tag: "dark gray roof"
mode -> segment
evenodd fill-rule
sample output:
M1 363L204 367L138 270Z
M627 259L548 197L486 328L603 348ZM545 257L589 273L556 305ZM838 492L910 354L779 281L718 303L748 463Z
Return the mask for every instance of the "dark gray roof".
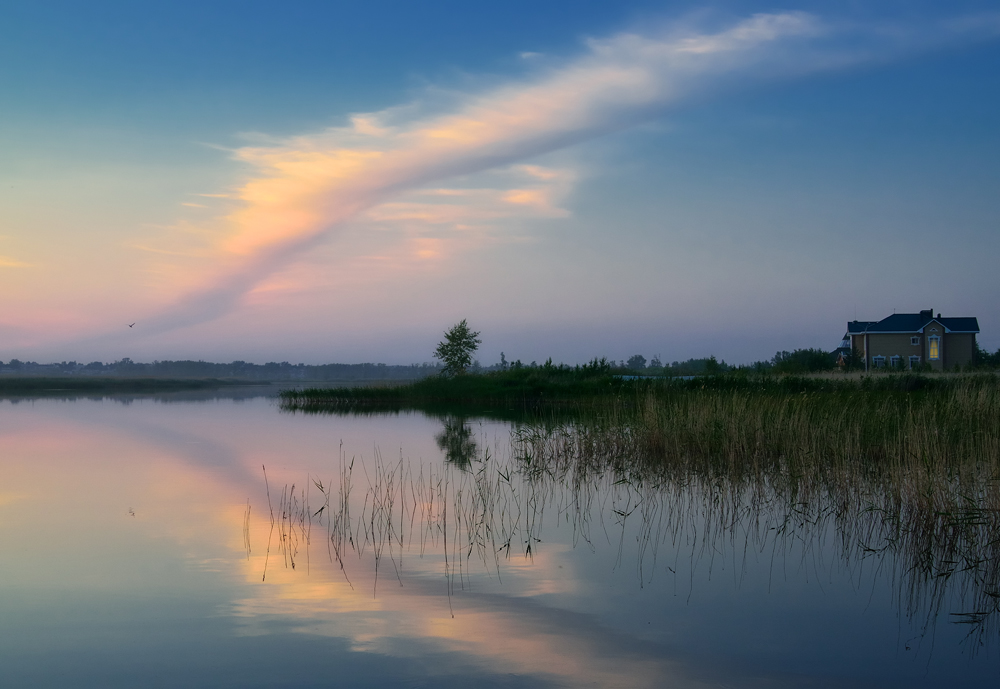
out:
M890 332L894 333L905 332L918 332L933 319L925 315L917 314L893 314L869 327L867 332Z
M873 333L914 333L921 332L926 325L933 321L940 323L949 332L980 333L977 318L973 317L943 317L933 318L925 314L918 313L916 314L894 314L878 322L853 321L848 323L848 331L853 334L866 332Z
M862 334L870 326L874 325L878 322L870 321L859 321L855 320L855 321L848 322L848 334Z
M973 317L950 317L935 319L952 332L979 333L980 331L977 318Z

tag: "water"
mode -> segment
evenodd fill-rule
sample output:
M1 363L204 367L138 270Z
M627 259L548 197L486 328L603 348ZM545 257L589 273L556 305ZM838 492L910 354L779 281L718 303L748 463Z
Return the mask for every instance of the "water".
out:
M0 661L4 687L275 686L929 687L990 685L1000 677L995 638L949 613L966 611L959 596L946 592L939 609L909 588L907 578L886 554L846 560L835 522L791 526L783 515L729 513L709 486L644 486L609 475L564 474L518 462L510 445L510 425L500 421L439 419L416 413L393 416L313 416L280 412L273 397L203 398L0 402Z

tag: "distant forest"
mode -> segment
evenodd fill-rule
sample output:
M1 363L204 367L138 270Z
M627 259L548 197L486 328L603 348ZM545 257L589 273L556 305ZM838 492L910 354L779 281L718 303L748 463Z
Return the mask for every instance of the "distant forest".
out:
M15 359L5 363L0 360L0 375L43 376L77 376L194 379L204 378L267 381L411 381L441 373L443 367L439 362L405 365L390 365L378 363L306 365L286 362L259 364L236 361L229 363L216 363L189 360L140 363L125 358L112 363L93 362L86 364L73 361L43 364ZM592 365L599 364L604 371L621 375L681 377L741 372L800 374L837 370L837 353L812 348L777 352L772 359L741 365L730 364L713 356L666 363L656 356L649 360L638 354L620 362L604 359L595 359ZM520 368L549 368L553 366L551 359L543 364L507 360L501 352L501 362L486 367L475 361L469 368L469 373L484 373ZM994 354L981 349L977 344L976 363L966 368L984 370L1000 370L1000 348ZM846 355L848 370L864 368L857 352Z
M141 363L125 358L112 363L93 362L85 364L74 361L44 364L13 359L6 363L0 362L0 374L35 376L82 376L160 378L204 378L273 381L332 381L415 380L437 373L442 369L439 364L388 365L378 363L310 365L272 362L261 365L239 361L224 363L185 360L179 361L155 361L151 363Z

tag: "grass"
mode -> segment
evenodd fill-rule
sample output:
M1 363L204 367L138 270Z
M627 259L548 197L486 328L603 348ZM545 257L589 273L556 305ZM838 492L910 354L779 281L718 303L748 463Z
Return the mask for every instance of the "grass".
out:
M736 539L744 539L744 552L819 547L833 532L843 566L864 568L871 560L894 581L898 608L926 632L943 612L951 622L968 626L971 647L1000 638L1000 380L995 375L822 377L722 376L684 381L623 381L607 376L546 376L531 371L514 375L439 379L391 390L303 391L284 395L285 409L340 413L422 407L455 425L441 409L494 407L494 415L515 415L509 462L490 465L487 451L444 474L413 475L400 464L397 477L371 483L396 486L389 493L421 495L409 510L434 504L437 514L419 519L440 526L446 514L454 514L450 568L475 551L493 567L497 553L517 542L531 546L546 505L556 507L586 540L595 512L604 523L640 519L637 561L641 582L662 543L690 543L692 556L714 558L727 543L736 559ZM381 504L372 493L364 540L379 541L370 505ZM378 471L397 471L391 464Z
M892 374L857 376L795 376L736 373L695 378L690 380L662 378L624 378L613 373L609 366L595 362L590 365L572 368L564 366L519 367L508 371L450 377L432 376L410 384L390 386L291 389L280 392L282 407L289 411L349 413L388 412L415 409L438 414L468 415L485 413L515 419L523 413L601 411L609 405L632 402L646 396L669 398L683 392L715 391L719 393L792 395L803 393L907 393L945 391L966 384L967 380L998 381L994 375L959 376Z
M328 557L350 582L351 561L370 556L374 563L373 596L383 566L401 583L405 557L439 557L448 594L467 583L476 566L503 580L508 558L533 556L547 541L545 525L569 522L576 543L618 550L618 566L633 566L640 587L683 567L692 573L722 567L740 577L752 559L792 566L845 569L853 581L887 577L898 608L923 639L941 619L964 626L971 654L1000 639L1000 396L995 389L970 384L950 390L943 398L874 395L857 410L836 415L831 400L804 395L794 403L771 395L740 398L710 390L680 394L670 404L655 398L610 412L602 423L593 418L554 424L513 424L509 444L480 443L471 461L432 463L384 460L377 450L368 462L349 460L340 452L339 479L306 478L321 493L318 502L292 487L281 490L278 542L292 568L302 543L308 543L314 520L326 534ZM863 427L839 441L833 436L870 411L897 416L888 431ZM954 449L937 426L968 415L967 437Z
M562 406L616 394L635 385L610 375L608 365L596 364L572 368L564 366L518 367L507 371L449 377L433 376L406 385L357 388L318 388L282 391L281 396L283 408L300 411L397 411L403 409L418 409L441 412L521 411L556 405Z
M766 385L759 390L724 385L645 395L630 403L608 404L605 414L582 423L569 422L561 429L522 428L519 453L531 467L548 475L570 477L580 487L607 479L633 487L644 505L660 503L674 525L697 513L721 541L732 539L733 532L754 532L757 546L771 538L760 525L803 543L820 541L831 528L836 535L842 560L851 564L879 557L898 584L899 608L913 619L922 618L925 631L945 609L953 622L967 624L973 649L986 638L1000 638L1000 385L995 376L973 376L933 382L910 391L882 384L791 393Z

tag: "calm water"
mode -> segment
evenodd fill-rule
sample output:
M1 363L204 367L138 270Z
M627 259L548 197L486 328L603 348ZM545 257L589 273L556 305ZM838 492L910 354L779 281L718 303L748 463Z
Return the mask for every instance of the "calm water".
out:
M272 398L0 402L0 664L3 686L402 686L847 687L990 686L1000 678L996 640L959 616L961 600L945 595L938 610L907 588L906 576L885 555L846 560L833 522L782 530L786 515L756 514L744 521L721 518L710 487L664 490L615 479L555 473L516 461L505 422L440 420L415 413L380 417L311 416L282 413Z

